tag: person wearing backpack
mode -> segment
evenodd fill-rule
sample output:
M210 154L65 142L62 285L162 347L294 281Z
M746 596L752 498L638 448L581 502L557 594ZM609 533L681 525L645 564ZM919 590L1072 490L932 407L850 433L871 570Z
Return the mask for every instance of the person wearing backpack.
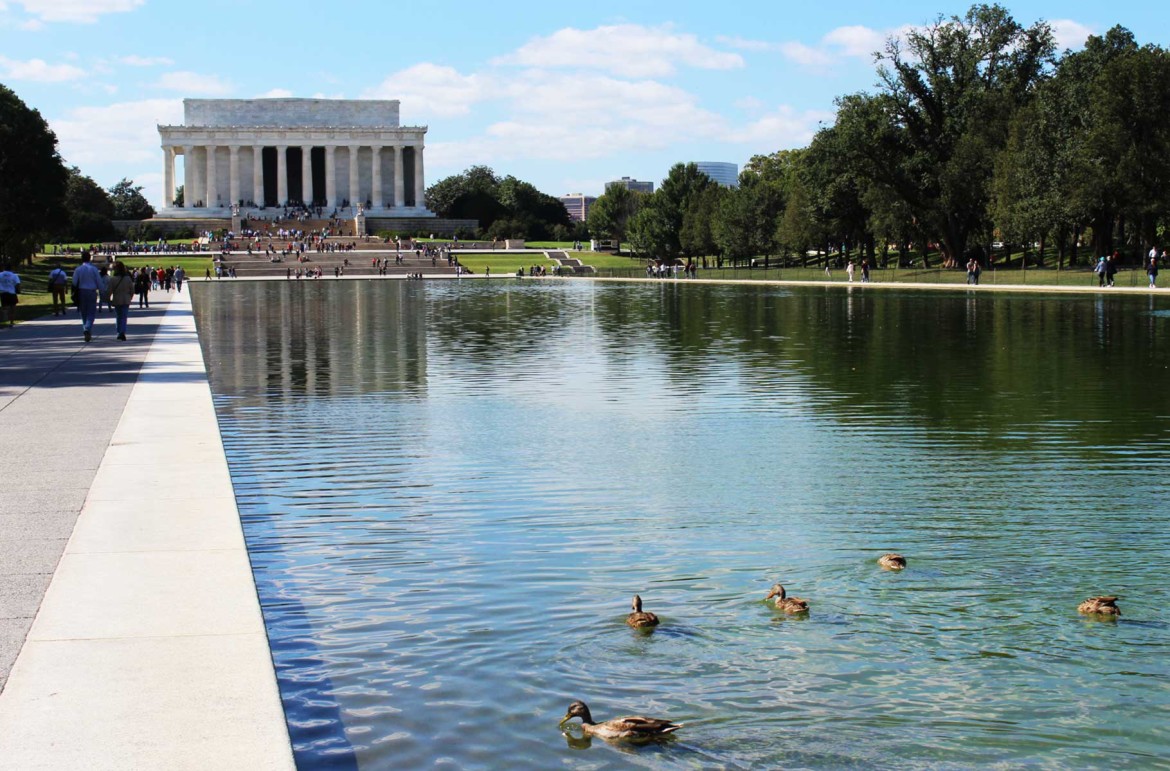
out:
M69 278L67 273L58 265L50 272L48 279L48 287L51 294L53 312L53 316L64 315L66 311L65 294L67 285Z

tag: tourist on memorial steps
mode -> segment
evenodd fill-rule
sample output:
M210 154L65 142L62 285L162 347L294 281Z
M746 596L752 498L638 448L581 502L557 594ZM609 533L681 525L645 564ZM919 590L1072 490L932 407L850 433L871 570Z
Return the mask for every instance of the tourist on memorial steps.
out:
M99 270L91 263L91 255L89 251L82 251L82 262L74 271L72 278L72 284L77 293L77 302L83 327L83 335L86 342L91 342L92 330L96 314L98 296L103 288L102 278Z
M15 322L15 314L21 282L19 276L10 270L8 264L1 264L0 269L0 326L3 325L4 316L8 316L9 327L13 327Z

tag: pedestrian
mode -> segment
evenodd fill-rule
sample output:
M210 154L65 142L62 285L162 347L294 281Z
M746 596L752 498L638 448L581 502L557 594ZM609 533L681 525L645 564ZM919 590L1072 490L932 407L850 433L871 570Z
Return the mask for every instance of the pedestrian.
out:
M117 340L126 341L128 312L131 301L135 291L135 280L129 274L123 262L119 261L114 263L113 273L108 282L106 292L107 300L115 312L116 318Z
M870 266L867 258L862 260L861 268L862 266L862 283L869 283L870 279Z
M967 271L967 284L972 285L977 284L977 279L976 270L978 263L974 257L971 257L966 265Z
M98 297L103 289L102 277L99 270L92 263L91 253L87 250L82 250L82 263L74 270L72 278L72 285L77 295L77 304L81 317L84 341L90 343L92 336L92 330L96 315Z
M1158 259L1156 251L1157 250L1151 249L1151 255L1147 264L1147 272L1149 280L1149 288L1156 288L1156 281L1158 273Z
M64 315L66 311L65 296L66 287L69 279L68 275L58 264L50 273L47 280L52 299L53 315Z
M1094 268L1094 272L1097 276L1098 280L1098 286L1102 288L1105 284L1106 264L1106 256L1101 256L1098 261L1098 262Z
M19 297L21 280L15 272L11 271L9 265L0 263L0 326L3 325L4 316L8 316L9 328L15 326L15 317L16 307L19 302Z
M1118 271L1119 252L1115 251L1106 262L1105 272L1107 285L1110 287L1114 287L1115 276Z
M135 278L134 291L137 295L139 299L138 306L140 309L145 308L149 308L148 294L151 287L151 278L149 272L144 268L138 271Z
M181 293L182 289L182 285L185 278L185 272L182 266L176 266L173 276L175 284L176 292Z
M850 260L847 265L846 270L848 281L852 283L855 271L855 265L854 261Z

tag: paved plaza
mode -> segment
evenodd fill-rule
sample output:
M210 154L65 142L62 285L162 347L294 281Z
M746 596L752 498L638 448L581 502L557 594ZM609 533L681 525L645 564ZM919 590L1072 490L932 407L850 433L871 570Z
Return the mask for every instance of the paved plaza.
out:
M167 297L159 292L149 311L132 311L129 342L115 341L112 318L100 315L92 344L83 344L76 314L26 323L0 335L0 430L8 443L10 463L0 517L0 766L20 769L233 768L293 768L291 748L187 293Z

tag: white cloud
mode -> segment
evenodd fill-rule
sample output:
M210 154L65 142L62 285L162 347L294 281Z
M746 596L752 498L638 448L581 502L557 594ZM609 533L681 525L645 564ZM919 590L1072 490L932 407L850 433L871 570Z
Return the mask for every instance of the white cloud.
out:
M280 88L274 88L255 97L257 98L289 98L293 97L293 93L291 90Z
M472 104L495 96L496 87L492 77L478 74L462 75L455 68L428 63L420 63L390 75L378 85L362 93L362 98L383 99L401 99L407 110L416 115L446 117L464 115L468 113Z
M16 0L26 12L40 20L50 22L62 21L67 22L91 23L96 21L100 16L112 13L128 12L144 4L145 0Z
M626 77L660 77L673 74L679 64L701 69L725 70L743 67L745 62L740 55L716 50L699 42L695 35L676 32L669 26L649 27L631 24L598 27L590 30L564 28L546 37L535 38L511 54L494 60L494 64L514 64L544 68L572 68L584 70L599 70Z
M798 42L788 42L780 45L780 51L787 58L802 66L815 69L824 68L832 64L833 59L826 51Z
M117 61L128 66L141 67L169 66L174 64L173 60L167 57L145 57L137 55L128 55L126 56L118 57Z
M109 163L120 165L139 163L156 158L162 166L161 143L157 128L159 124L170 125L181 124L183 119L182 101L177 99L154 99L141 101L117 103L102 107L81 107L70 110L65 117L48 121L58 138L61 155L70 164L85 167Z
M24 61L10 59L0 55L0 75L6 79L53 83L76 80L85 76L86 72L80 68L69 64L49 64L41 59L32 59Z
M776 49L776 44L764 41L748 39L737 36L729 36L721 35L716 37L716 41L724 45L741 50L752 51L767 51Z
M887 40L892 37L902 39L916 27L909 25L883 30L879 30L860 25L837 27L824 35L815 47L799 42L791 42L780 44L779 49L784 56L802 66L813 69L825 69L844 57L872 61L876 53L884 50Z
M1059 19L1050 22L1057 49L1062 52L1067 49L1078 49L1082 47L1089 36L1095 34L1092 28L1072 20L1064 19Z
M861 58L871 58L874 53L883 49L889 33L883 32L867 27L858 25L835 28L825 35L821 42L836 48L841 55Z
M819 122L831 123L834 117L833 112L807 111L799 113L787 106L782 106L741 129L733 130L727 137L730 141L780 149L807 145L812 139L818 128Z
M155 87L182 93L186 95L198 95L217 96L229 94L233 90L233 86L215 76L203 75L188 71L176 71L163 74L156 83Z
M753 113L763 109L764 105L763 101L753 96L748 96L738 100L734 103L737 108Z

